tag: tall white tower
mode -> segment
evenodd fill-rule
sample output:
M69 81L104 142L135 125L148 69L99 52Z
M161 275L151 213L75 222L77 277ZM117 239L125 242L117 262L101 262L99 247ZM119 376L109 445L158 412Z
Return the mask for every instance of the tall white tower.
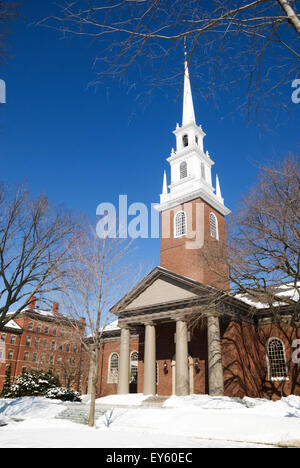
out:
M197 126L195 116L188 65L185 60L183 108L182 126L177 125L176 130L173 132L176 137L176 151L172 150L170 157L167 159L171 168L171 183L166 191L166 181L164 175L164 187L163 192L160 197L160 204L156 207L160 212L174 207L177 205L199 197L211 205L218 211L224 215L230 214L230 210L224 206L224 201L221 195L220 184L217 176L216 185L217 190L213 187L212 178L212 167L214 163L210 157L208 151L204 152L204 144L203 140L206 135L201 126Z

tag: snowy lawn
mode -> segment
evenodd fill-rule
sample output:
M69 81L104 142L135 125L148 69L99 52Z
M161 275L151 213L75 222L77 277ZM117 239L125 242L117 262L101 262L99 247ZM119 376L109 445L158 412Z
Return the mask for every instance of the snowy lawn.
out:
M68 421L56 418L68 407L76 408L76 404L67 404L43 398L25 398L14 400L0 400L0 419L9 424L0 428L0 447L98 447L113 448L124 447L163 448L228 447L251 447L257 444L274 444L300 447L300 397L291 396L276 402L246 398L241 400L224 397L214 397L195 395L184 397L171 397L164 404L164 408L145 408L141 406L144 398L140 395L115 396L97 400L97 407L103 405L104 414L97 420L95 429ZM12 419L25 420L17 423ZM119 404L123 407L114 406Z

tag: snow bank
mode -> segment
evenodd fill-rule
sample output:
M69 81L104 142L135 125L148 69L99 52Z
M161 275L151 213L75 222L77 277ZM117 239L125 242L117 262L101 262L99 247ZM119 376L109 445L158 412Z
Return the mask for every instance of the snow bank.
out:
M112 405L135 406L139 406L145 400L150 397L142 394L128 394L124 395L111 395L97 399L95 404Z
M199 409L212 410L229 410L240 409L244 406L250 406L250 402L248 403L245 401L239 399L235 399L227 397L212 397L208 395L190 395L184 397L172 396L164 403L163 407L168 408L180 408L195 407Z
M5 399L0 401L0 418L4 417L8 418L27 419L36 419L53 418L65 409L65 406L60 401L52 400L47 399L43 397L25 397L17 399L9 400Z

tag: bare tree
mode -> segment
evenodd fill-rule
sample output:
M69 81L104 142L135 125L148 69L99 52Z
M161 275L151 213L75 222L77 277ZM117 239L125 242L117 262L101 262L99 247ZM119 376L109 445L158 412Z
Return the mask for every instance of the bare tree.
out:
M101 68L98 73L97 83L108 77L122 77L129 69L134 68L131 76L135 87L138 79L154 86L173 83L177 84L183 73L181 61L175 60L178 47L182 50L182 37L188 42L188 62L193 58L193 77L197 68L202 78L201 87L204 97L212 93L217 86L227 89L231 88L233 83L239 84L239 92L243 94L241 103L258 110L267 99L271 105L275 97L280 95L283 85L292 81L299 71L299 57L300 16L297 12L296 0L242 0L238 2L231 0L137 0L103 1L78 0L71 2L66 2L59 13L55 16L45 19L42 23L59 30L65 35L85 36L98 44L95 64L101 62ZM248 79L248 86L243 85Z
M108 237L100 238L91 230L83 235L73 249L72 265L73 271L71 281L64 283L68 291L65 302L65 307L71 318L78 320L83 317L86 319L88 337L82 337L82 346L90 361L89 380L89 390L91 401L88 426L93 427L95 422L95 403L97 390L99 363L99 352L104 330L111 319L110 308L128 287L129 282L134 281L133 269L128 267L128 256L130 251L131 241L126 239L112 238ZM72 320L73 325L76 326L76 321Z
M0 63L5 60L8 56L8 51L7 36L9 32L9 26L11 22L17 18L19 14L18 12L19 2L14 2L6 0L0 0Z
M216 274L222 275L218 269L218 264L224 260L224 249L227 249L228 261L232 291L236 295L242 294L254 306L258 303L266 304L279 320L278 306L285 306L290 309L292 326L299 324L300 301L300 168L299 158L295 156L289 156L281 162L261 167L259 171L257 183L242 200L238 211L231 219L228 231L228 241L224 248L209 252L204 249L203 253L207 262ZM222 257L218 255L223 251Z
M24 187L20 186L10 192L2 183L0 187L0 329L2 329L9 320L13 319L25 308L29 305L31 297L38 295L41 302L47 302L47 297L51 291L60 291L59 279L70 274L67 262L70 248L80 234L80 223L63 207L55 208L49 202L46 196L42 196L32 199ZM9 313L12 307L16 308L13 314Z

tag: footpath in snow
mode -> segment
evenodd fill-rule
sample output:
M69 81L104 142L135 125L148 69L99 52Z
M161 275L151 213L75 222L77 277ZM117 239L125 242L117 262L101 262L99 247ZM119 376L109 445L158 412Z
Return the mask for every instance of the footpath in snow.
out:
M257 445L300 446L300 397L290 396L275 402L266 400L245 398L241 400L224 397L213 397L202 395L193 395L185 397L171 397L164 402L162 408L143 407L143 401L148 398L141 395L130 395L120 396L114 395L97 400L97 407L100 415L94 429L70 421L59 419L61 414L69 408L76 413L76 409L88 408L88 398L84 398L84 404L73 404L39 398L23 398L15 400L0 400L0 421L7 425L0 428L0 447L104 447L108 448L119 447L175 447L179 448L210 447L251 447Z

